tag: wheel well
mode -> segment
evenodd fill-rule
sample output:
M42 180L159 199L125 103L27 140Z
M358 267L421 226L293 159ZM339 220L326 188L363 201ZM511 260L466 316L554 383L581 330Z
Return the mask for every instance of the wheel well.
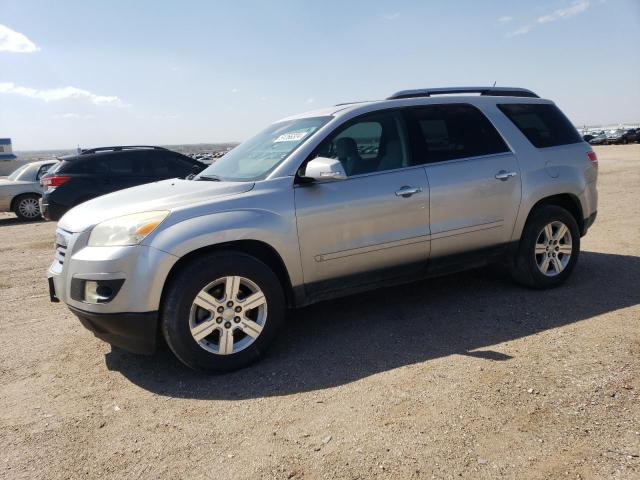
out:
M34 196L38 198L42 196L34 192L29 192L27 193L23 193L18 195L12 199L10 206L10 211L14 211L17 205L17 202L22 198L26 196Z
M186 264L192 260L203 254L223 250L244 253L253 256L270 267L277 276L283 287L287 304L293 307L293 291L290 279L284 263L279 254L269 245L263 242L255 240L240 240L236 241L223 243L205 247L195 250L180 258L169 272L163 288L162 298L165 295L166 288L180 269Z
M583 216L582 210L579 199L571 194L559 194L543 198L538 201L532 208L527 219L528 220L534 210L540 206L553 205L563 208L572 214L578 225L581 234L584 230L584 226L585 220Z

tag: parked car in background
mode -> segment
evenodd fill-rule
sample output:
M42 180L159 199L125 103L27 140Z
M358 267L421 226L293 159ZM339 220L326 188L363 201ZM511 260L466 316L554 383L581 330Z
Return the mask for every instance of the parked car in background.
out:
M629 143L640 142L640 129L627 129L620 138L619 142L617 143L627 144Z
M40 180L44 189L41 205L42 216L49 220L57 220L70 209L90 199L119 190L170 178L184 178L206 168L205 164L182 154L161 147L145 146L118 146L89 149L78 155L61 157L59 165Z
M624 130L620 129L612 129L614 130L610 130L606 133L606 137L605 144L616 144L620 142L624 133Z
M481 87L401 91L384 100L339 105L280 120L220 158L192 181L172 180L133 188L87 202L66 214L57 225L55 256L47 274L51 301L63 301L87 328L106 341L137 353L153 353L160 332L176 356L189 367L210 371L229 371L246 365L261 356L283 325L287 309L370 289L384 287L500 261L508 265L515 280L534 289L559 287L571 274L580 254L580 242L597 216L597 156L555 104L526 89ZM551 309L559 295L540 297L541 308ZM372 301L393 302L392 293L384 291Z
M597 132L593 134L592 133L593 137L589 140L588 139L588 143L592 145L602 145L606 144L607 139L607 135L603 132Z
M42 188L40 184L41 177L52 167L56 165L58 161L54 159L29 163L18 168L7 177L0 179L0 211L7 212L13 212L22 220L33 220L41 218L39 202L42 195Z

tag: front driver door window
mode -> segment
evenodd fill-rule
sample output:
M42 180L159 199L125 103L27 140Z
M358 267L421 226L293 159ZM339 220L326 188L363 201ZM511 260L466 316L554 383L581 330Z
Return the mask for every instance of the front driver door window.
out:
M360 120L356 120L348 123L321 145L318 150L318 155L339 159L348 176L352 176L395 169L409 166L409 157L407 149L407 142L400 114L396 112L372 114Z

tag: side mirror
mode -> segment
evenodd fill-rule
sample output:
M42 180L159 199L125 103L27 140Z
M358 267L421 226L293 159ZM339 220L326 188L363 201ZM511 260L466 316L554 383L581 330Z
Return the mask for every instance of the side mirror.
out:
M345 180L347 177L346 173L342 164L339 160L325 157L316 157L308 162L305 171L304 177L318 181L330 181Z
M200 165L194 164L192 167L192 174L195 175L196 175L202 171L203 169Z

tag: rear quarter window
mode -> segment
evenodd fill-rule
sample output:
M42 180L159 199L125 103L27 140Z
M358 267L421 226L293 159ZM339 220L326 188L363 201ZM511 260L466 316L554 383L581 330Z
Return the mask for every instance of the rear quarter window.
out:
M67 162L62 167L58 169L58 173L81 174L96 174L101 175L109 173L109 167L103 158L93 158L87 158L79 159Z
M543 148L576 143L583 141L575 128L567 118L555 105L547 104L499 104L498 108L507 116L535 147Z

